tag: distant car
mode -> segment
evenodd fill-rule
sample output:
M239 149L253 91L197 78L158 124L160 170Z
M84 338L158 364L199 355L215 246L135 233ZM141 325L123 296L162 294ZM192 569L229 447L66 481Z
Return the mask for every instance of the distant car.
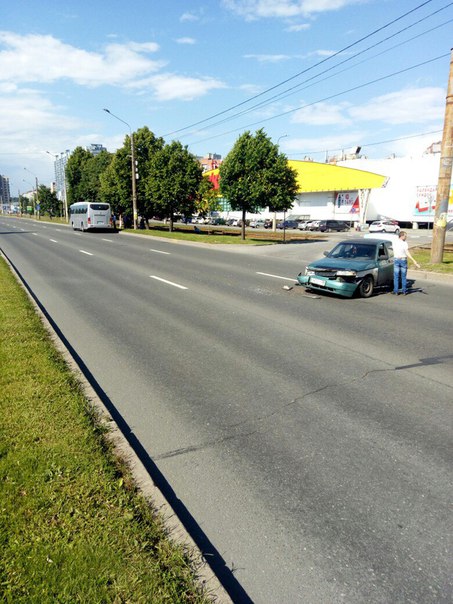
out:
M319 222L318 230L322 232L326 232L335 231L340 232L345 231L349 231L350 228L348 224L342 221L334 220L323 220Z
M265 224L265 223L264 219L258 219L254 220L251 220L249 226L252 228L264 228Z
M276 228L279 229L297 229L298 227L298 221L294 220L286 220L278 223Z
M312 221L304 220L306 221L300 221L298 224L298 229L301 230L307 230L307 228L308 224Z
M390 220L380 220L378 221L374 221L370 224L369 229L369 233L394 233L398 234L400 230L399 225L396 221Z
M311 220L307 225L306 230L313 231L314 231L318 230L320 222L320 220Z
M393 285L393 268L394 256L391 242L385 239L361 239L357 238L340 242L329 252L324 253L325 257L308 265L304 273L300 273L297 278L298 282L308 289L323 292L328 292L349 298L356 294L364 298L370 297L376 288Z
M271 219L265 219L264 224L264 228L267 229L272 228L273 226L273 220Z

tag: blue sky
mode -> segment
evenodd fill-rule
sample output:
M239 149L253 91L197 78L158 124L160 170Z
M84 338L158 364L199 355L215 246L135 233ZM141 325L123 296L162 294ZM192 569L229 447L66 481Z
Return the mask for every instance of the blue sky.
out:
M302 159L308 155L316 161L356 146L362 146L362 154L372 158L421 154L427 146L441 138L453 34L453 3L443 0L238 0L183 1L53 0L15 0L3 11L0 32L0 173L10 178L11 195L30 189L35 175L41 184L53 181L53 160L45 151L55 153L98 142L112 151L120 147L129 128L103 111L104 106L136 130L145 125L168 142L177 138L198 156L216 152L225 157L242 131L263 128L289 158Z

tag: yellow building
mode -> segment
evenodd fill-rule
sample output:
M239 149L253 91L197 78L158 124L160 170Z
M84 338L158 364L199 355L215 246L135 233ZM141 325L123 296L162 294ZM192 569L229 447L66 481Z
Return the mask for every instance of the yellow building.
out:
M385 185L387 177L383 175L338 165L308 161L288 160L288 164L296 171L299 188L299 193L289 214L302 218L321 219L332 219L332 218L364 223L366 219L366 213L370 191ZM210 171L205 174L213 183L215 188L219 188L219 169ZM265 217L269 213L267 208L260 214Z

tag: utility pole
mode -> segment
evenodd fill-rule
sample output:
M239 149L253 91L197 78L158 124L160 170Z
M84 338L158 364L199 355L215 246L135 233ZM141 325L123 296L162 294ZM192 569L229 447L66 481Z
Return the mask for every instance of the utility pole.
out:
M447 93L443 135L442 139L440 164L436 200L436 206L433 230L433 236L431 252L431 263L441 263L443 259L447 222L453 158L453 48L450 57L450 66L449 79Z

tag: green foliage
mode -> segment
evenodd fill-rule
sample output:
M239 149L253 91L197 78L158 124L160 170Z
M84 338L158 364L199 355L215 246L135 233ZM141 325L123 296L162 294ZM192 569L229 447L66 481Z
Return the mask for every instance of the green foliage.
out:
M19 202L20 212L25 214L26 212L27 214L27 206L31 204L30 200L26 197L22 195L20 195L19 198Z
M132 190L131 137L127 135L121 148L115 153L111 162L107 168L100 176L99 197L101 201L111 204L113 211L118 214L127 214L132 215ZM154 212L152 204L147 197L147 179L150 161L154 154L164 146L163 138L158 138L145 126L136 131L133 135L134 139L134 148L136 163L136 171L139 177L136 181L137 205L138 214L151 217Z
M84 173L85 165L92 156L91 153L79 146L73 152L69 158L66 167L67 195L68 205L80 201L84 201L85 186L84 177Z
M208 215L212 212L219 210L221 206L218 193L214 188L212 183L207 178L203 177L199 187L198 193L195 205L195 212L204 216Z
M296 173L288 166L286 156L278 153L278 146L260 129L253 135L248 131L240 136L220 167L220 188L222 193L228 200L233 210L241 210L244 218L247 212L255 213L267 206L273 211L286 211L292 206L297 190Z
M163 215L170 217L170 227L172 230L173 216L175 212L186 215L191 215L194 211L202 180L202 169L196 158L179 141L173 141L155 153L150 160L146 184L148 202L152 207Z
M81 147L77 147L69 158L66 167L68 204L74 203L78 201L87 201L91 202L100 201L100 176L108 167L112 160L112 154L106 151L103 151L96 155L94 155Z
M55 192L51 191L50 188L44 185L40 185L38 188L38 196L40 208L40 214L42 215L47 214L50 218L61 215L62 205L58 199Z

